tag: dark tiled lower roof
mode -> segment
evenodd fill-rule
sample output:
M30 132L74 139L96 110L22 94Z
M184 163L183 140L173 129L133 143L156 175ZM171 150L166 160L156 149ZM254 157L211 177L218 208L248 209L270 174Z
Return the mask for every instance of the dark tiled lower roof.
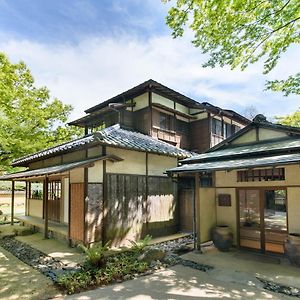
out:
M102 130L73 141L56 146L21 158L13 162L13 166L23 166L33 161L39 160L48 157L54 156L60 153L65 152L72 151L86 145L100 144L114 147L141 151L176 157L181 159L189 157L193 154L186 150L174 146L162 141L153 138L147 135L137 132L121 128L119 124L117 124Z

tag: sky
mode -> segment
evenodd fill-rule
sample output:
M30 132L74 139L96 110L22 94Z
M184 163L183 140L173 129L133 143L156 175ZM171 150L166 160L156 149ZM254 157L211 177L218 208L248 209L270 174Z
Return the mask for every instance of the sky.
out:
M70 121L84 115L84 110L151 78L200 102L206 101L223 108L232 109L243 114L249 106L254 106L259 113L263 113L271 119L275 116L280 116L292 113L300 107L300 96L285 97L281 94L264 90L265 79L283 78L300 71L299 48L293 46L283 55L277 67L268 76L262 75L262 65L258 63L243 71L226 68L201 68L207 58L191 44L192 35L188 33L183 38L173 39L170 31L164 21L170 4L164 4L159 0L8 0L0 0L0 50L6 53L12 62L24 61L32 72L37 86L45 86L50 90L52 98L56 97L65 103L72 104L74 110L70 117Z

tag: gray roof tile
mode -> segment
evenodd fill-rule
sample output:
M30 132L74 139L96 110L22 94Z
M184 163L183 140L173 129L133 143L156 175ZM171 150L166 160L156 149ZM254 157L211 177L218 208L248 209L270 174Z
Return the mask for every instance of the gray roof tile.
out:
M117 124L97 132L69 142L23 157L14 161L13 166L25 165L30 162L42 159L45 157L50 157L59 154L59 153L77 149L85 145L99 144L121 148L142 151L177 157L181 159L192 156L192 153L184 149L178 148L163 141L157 140L147 135L137 132L121 128L119 124Z

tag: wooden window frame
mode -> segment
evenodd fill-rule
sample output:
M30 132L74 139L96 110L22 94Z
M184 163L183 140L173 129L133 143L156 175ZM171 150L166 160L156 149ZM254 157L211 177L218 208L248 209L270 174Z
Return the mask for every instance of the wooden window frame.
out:
M257 169L245 170L237 171L237 182L255 182L260 181L258 182L265 181L284 181L285 179L285 168L273 168L269 169Z

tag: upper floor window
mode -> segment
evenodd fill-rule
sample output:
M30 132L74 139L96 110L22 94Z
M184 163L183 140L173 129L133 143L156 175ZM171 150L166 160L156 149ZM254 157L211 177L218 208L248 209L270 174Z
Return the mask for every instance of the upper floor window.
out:
M212 133L217 135L222 136L222 121L217 119L212 119Z
M173 127L173 116L168 114L162 113L160 113L159 126L161 129L168 130L174 130Z
M189 130L189 124L186 122L176 119L176 131L184 134L188 134Z
M233 124L227 123L223 121L216 119L212 119L212 133L219 136L226 138L230 137L231 135L235 133L241 129L242 128L238 126Z
M285 169L283 168L273 168L271 169L260 169L252 170L238 171L237 174L237 181L240 182L266 181L285 180Z

